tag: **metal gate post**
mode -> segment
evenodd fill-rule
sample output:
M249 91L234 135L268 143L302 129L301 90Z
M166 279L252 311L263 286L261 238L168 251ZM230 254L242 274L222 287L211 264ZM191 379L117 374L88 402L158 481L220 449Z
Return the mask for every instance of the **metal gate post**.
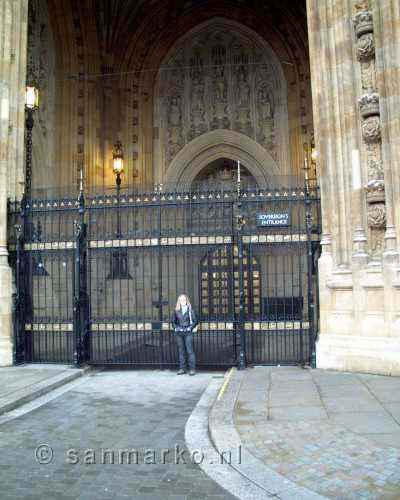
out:
M162 248L161 244L162 232L162 214L161 207L162 189L162 185L158 185L158 211L157 215L158 233L158 257L157 262L158 284L158 298L156 306L158 310L158 323L157 325L159 334L160 356L160 369L162 369L165 361L164 356L164 331L162 327L163 317L163 306L166 305L163 300L163 296L162 289L163 285Z
M239 318L240 344L239 365L239 369L246 369L246 337L244 327L244 303L245 299L244 292L244 280L243 257L243 248L242 225L242 215L238 215L238 262L239 284Z
M312 368L316 368L316 337L314 315L314 309L313 272L313 260L312 237L312 211L308 178L306 175L305 182L305 203L306 223L307 245L307 276L308 298L308 310L309 330L310 364Z
M22 226L19 224L14 225L16 237L16 259L15 276L16 292L14 298L14 320L13 324L14 328L13 364L25 361L25 299L25 282L23 278L23 257L24 259L23 251L24 247L23 242L23 235Z
M73 287L74 291L73 304L74 349L73 360L74 365L77 366L87 359L86 339L88 323L88 314L86 286L86 225L84 221L84 199L82 181L81 186L79 200L79 222L75 221L75 228L76 244L74 260L74 266Z
M238 161L237 166L237 212L236 216L237 224L238 254L239 294L239 319L238 324L240 336L239 370L246 369L246 337L244 327L244 307L245 303L244 286L243 252L243 227L245 223L244 217L242 213L241 194L241 182L240 161ZM235 304L233 306L235 309Z

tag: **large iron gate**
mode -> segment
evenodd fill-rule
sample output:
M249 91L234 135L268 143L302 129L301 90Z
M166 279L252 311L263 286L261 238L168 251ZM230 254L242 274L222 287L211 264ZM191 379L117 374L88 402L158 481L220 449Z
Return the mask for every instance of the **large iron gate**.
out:
M245 190L240 193L223 191L106 195L83 198L83 192L78 199L38 200L10 206L10 259L15 271L16 288L14 325L16 362L60 362L170 366L177 365L177 353L170 320L179 293L188 293L202 321L194 342L199 366L227 366L237 364L313 363L318 316L317 305L317 262L319 247L319 203L318 190L293 189L263 190Z

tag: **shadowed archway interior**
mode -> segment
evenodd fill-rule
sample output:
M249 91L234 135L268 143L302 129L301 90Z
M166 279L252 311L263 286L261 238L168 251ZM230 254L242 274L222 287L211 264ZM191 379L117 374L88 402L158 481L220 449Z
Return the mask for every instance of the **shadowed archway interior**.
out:
M124 154L123 186L166 184L176 177L172 168L180 153L195 140L217 130L235 132L259 145L269 156L256 155L260 172L251 172L255 177L286 176L299 172L305 143L309 143L312 131L312 120L305 5L292 6L289 0L265 2L233 0L131 2L119 1L32 0L30 7L28 55L28 72L34 75L42 91L42 105L37 114L33 155L34 165L33 188L75 192L83 169L86 190L98 192L115 184L112 168L112 150L116 141L121 140ZM213 159L224 157L235 159L234 152L220 150ZM236 136L237 148L248 149ZM251 169L249 157L242 157L243 162Z
M202 169L192 182L191 186L191 190L235 190L237 185L238 177L238 165L235 161L224 158L220 158L213 161L208 165ZM240 186L245 189L257 187L257 181L248 170L245 165L240 165Z

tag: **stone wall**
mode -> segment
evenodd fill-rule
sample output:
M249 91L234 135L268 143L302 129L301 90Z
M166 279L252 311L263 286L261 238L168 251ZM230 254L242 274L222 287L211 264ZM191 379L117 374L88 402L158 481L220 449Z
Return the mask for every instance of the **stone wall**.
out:
M60 83L56 79L56 57L54 41L46 0L31 0L29 5L28 28L27 76L40 90L40 108L35 114L35 125L33 129L33 164L32 189L46 192L50 188L56 186L58 182L59 159L57 153L56 134L56 85Z
M20 197L23 189L24 127L24 109L26 62L26 40L28 5L28 0L1 0L0 5L0 100L1 104L0 121L0 365L8 365L12 363L13 356L12 337L12 281L11 270L8 264L7 239L7 198Z
M396 93L392 75L398 60L398 46L394 35L399 26L399 4L391 0L339 2L330 0L319 1L309 0L308 13L314 116L317 145L320 154L319 167L322 198L323 238L320 264L320 280L321 331L317 348L317 363L319 367L400 375L400 317L398 231L393 209L399 202L399 194L392 177L398 175L398 163L393 132L398 127L399 107L395 108ZM382 22L391 27L392 38L382 30Z

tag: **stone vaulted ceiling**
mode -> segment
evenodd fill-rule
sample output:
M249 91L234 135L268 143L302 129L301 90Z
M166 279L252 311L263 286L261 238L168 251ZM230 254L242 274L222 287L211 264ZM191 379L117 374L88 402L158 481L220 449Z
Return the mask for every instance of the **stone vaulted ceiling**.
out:
M141 39L155 40L162 30L164 25L175 21L180 17L192 13L196 16L196 11L200 8L207 10L220 7L219 12L229 14L236 9L243 9L269 19L284 37L289 23L296 24L301 36L306 39L306 8L305 1L279 0L80 0L79 5L79 11L83 14L94 13L96 21L98 45L103 72L108 73L121 64L121 58L134 38L140 34ZM136 41L135 45L142 45Z
M112 68L114 56L117 53L123 42L129 35L130 30L134 27L135 19L143 6L146 2L143 0L134 1L130 0L94 0L94 6L99 46L102 62L102 68L105 73L110 72Z

